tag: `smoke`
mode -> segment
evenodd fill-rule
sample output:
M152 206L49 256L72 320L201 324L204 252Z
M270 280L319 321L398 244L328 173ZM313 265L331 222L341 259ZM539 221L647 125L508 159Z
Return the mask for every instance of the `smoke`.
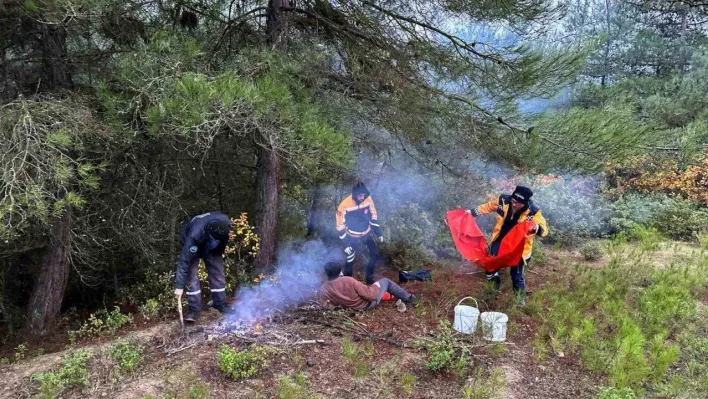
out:
M601 236L610 233L609 217L611 213L611 203L604 193L604 179L597 175L563 175L524 173L510 167L476 157L472 157L467 165L466 177L446 180L438 174L423 170L410 160L399 159L392 163L388 172L370 176L368 184L381 215L382 226L386 226L386 217L407 203L416 203L435 220L443 218L447 210L458 208L469 209L503 194L511 194L516 185L526 185L534 191L533 201L542 211L549 224L551 238L571 242L578 238ZM478 222L486 229L490 229L495 221L493 217L485 217ZM434 228L448 230L443 224L435 224ZM367 166L374 163L366 160Z
M345 262L340 250L327 248L321 241L306 241L308 242L289 243L279 250L274 274L267 279L261 280L253 287L241 287L236 294L235 312L226 319L231 322L251 323L264 319L276 311L281 311L300 304L314 297L317 293L323 281L323 268L326 262L332 261Z
M572 242L574 238L584 238L604 235L610 232L609 218L611 211L611 203L603 193L603 179L599 176L547 175L530 175L526 174L500 177L489 179L498 193L511 193L517 185L524 185L530 187L534 193L532 200L541 210L549 225L549 229L553 238Z

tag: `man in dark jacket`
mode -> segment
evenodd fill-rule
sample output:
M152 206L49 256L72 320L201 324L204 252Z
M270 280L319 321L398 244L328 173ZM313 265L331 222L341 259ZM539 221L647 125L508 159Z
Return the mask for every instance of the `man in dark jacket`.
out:
M383 243L382 230L379 223L376 208L368 190L363 183L359 182L353 187L352 194L343 200L338 207L336 214L336 226L338 234L344 245L346 260L344 271L344 276L352 276L355 257L355 249L364 245L369 249L369 260L366 270L366 284L373 284L375 267L379 259L379 250L374 238L371 233L375 233Z
M210 212L196 216L182 227L180 241L182 248L178 259L175 295L181 297L185 289L189 308L184 320L190 322L195 322L202 307L202 300L198 272L199 259L204 259L208 275L213 307L225 314L231 310L226 303L226 281L223 264L223 255L228 242L231 222L229 217L219 212Z

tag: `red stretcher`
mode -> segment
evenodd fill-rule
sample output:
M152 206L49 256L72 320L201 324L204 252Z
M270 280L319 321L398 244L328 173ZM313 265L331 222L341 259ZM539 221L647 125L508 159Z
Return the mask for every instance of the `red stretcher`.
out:
M512 228L502 240L497 256L493 256L489 254L487 241L477 224L474 216L461 209L447 211L447 223L456 247L463 258L488 272L492 272L502 268L517 266L522 258L527 235L534 222L530 221L521 222Z

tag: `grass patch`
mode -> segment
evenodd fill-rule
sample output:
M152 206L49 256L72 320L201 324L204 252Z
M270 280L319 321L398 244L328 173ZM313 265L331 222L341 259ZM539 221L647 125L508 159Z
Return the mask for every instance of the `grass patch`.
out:
M341 341L341 353L347 366L353 368L354 377L363 378L369 375L372 367L371 359L373 358L374 352L373 342L367 338L362 345L355 344L350 338L346 337Z
M308 399L319 398L319 396L312 395L309 389L309 385L307 382L307 376L304 372L300 372L292 376L283 376L279 377L276 389L276 397L279 399Z
M416 381L415 375L407 372L401 375L400 382L400 387L402 392L407 395L411 395L415 387Z
M630 389L639 395L667 390L673 379L673 388L678 394L690 397L708 397L708 384L689 384L692 363L696 369L700 359L705 359L706 353L698 331L690 331L706 317L699 314L698 298L705 297L708 280L700 270L707 270L708 258L694 259L694 263L678 266L656 267L646 260L657 247L655 233L645 229L642 233L645 241L637 248L630 248L622 237L616 238L610 245L612 255L609 263L598 270L585 267L570 268L558 281L568 281L567 285L556 285L537 292L530 300L534 316L543 322L533 342L535 355L542 361L551 350L555 353L572 352L580 355L586 368L608 377L609 387L617 390ZM671 368L678 362L684 363L685 367Z
M205 382L200 379L194 369L190 367L185 367L165 374L164 379L164 384L168 389L162 396L146 395L141 399L207 399L211 397L211 387Z
M473 378L465 384L461 390L461 396L465 399L493 399L499 397L505 386L505 380L503 370L497 367L493 369L488 373L481 369L477 369Z

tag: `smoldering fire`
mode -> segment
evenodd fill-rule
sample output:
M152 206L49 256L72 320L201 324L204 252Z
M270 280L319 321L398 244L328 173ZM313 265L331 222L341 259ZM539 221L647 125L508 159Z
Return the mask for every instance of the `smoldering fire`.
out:
M298 305L314 297L317 293L324 277L322 271L325 263L331 261L343 261L343 256L339 248L328 248L319 240L287 244L278 254L275 272L268 278L262 279L252 286L241 286L235 296L237 301L232 305L236 310L224 319L224 323L234 329L248 328L252 325L269 317L275 312L284 310Z

